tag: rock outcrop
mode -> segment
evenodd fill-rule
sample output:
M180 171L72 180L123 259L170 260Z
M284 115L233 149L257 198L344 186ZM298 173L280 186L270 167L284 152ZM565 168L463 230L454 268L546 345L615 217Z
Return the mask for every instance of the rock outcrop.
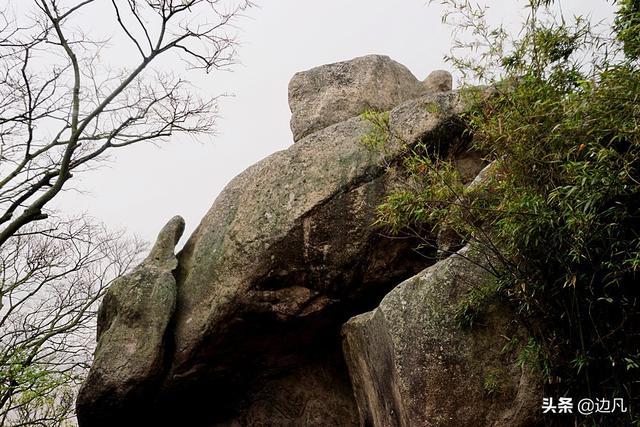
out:
M381 299L399 283L433 263L435 249L418 254L415 239L386 239L374 226L377 206L398 182L391 166L401 161L409 146L419 141L451 155L467 183L485 166L480 155L464 150L464 124L459 117L464 108L457 93L451 91L451 75L439 71L421 83L402 66L385 57L369 56L296 74L289 86L295 144L253 165L229 183L180 252L175 266L172 249L162 272L175 275L175 286L167 275L166 285L175 290L175 311L170 297L159 302L130 296L127 289L153 289L156 276L136 273L148 269L146 262L112 290L102 304L98 350L93 369L78 400L81 427L102 425L94 414L108 413L112 425L129 425L143 413L145 425L234 426L356 426L359 412L366 410L361 395L354 395L343 353L341 327L350 317L375 309ZM366 108L389 111L388 140L382 151L372 151L361 142L373 126L359 115ZM120 333L127 330L135 344L145 339L150 349L147 365L136 363L118 373L104 373L123 364L131 345ZM118 313L137 312L147 304L159 305L130 319ZM155 311L167 314L156 318Z
M485 311L480 325L473 328L462 328L456 320L456 312L471 290L488 286L494 279L489 259L480 252L465 248L402 283L387 295L373 312L361 314L347 322L343 328L345 353L359 410L361 426L466 426L471 427L494 426L535 426L540 420L539 404L541 400L540 377L528 367L521 368L514 360L527 342L527 335L503 303L496 301Z
M451 74L445 71L434 72L422 83L405 67L386 56L376 55L368 55L351 60L321 66L295 74L289 84L289 103L292 114L290 125L296 142L306 136L329 126L359 115L367 110L388 111L405 101L429 94L451 90Z
M382 155L367 149L360 140L369 131L372 125L358 116L312 133L287 150L274 154L245 171L232 181L218 198L179 256L178 281L178 306L173 327L175 350L165 385L169 395L200 379L220 386L221 393L213 392L221 414L231 417L247 412L229 390L235 390L247 399L248 388L268 387L272 376L278 376L294 367L317 366L316 358L340 360L339 328L350 316L366 309L400 281L423 268L425 260L413 251L417 241L384 239L372 225L376 218L376 209L394 182L384 165L397 159L406 147L399 141L392 142ZM458 97L451 92L422 97L400 105L389 112L392 133L402 134L403 141L432 140L435 144L444 136L459 139L462 128L457 120ZM319 388L313 402L324 402L339 389L350 389L345 375L342 387L330 387L324 395ZM438 116L428 111L433 102L440 106ZM327 406L324 418L336 413ZM306 419L308 415L301 411L296 420ZM348 421L349 417L343 413L340 418ZM351 400L350 392L343 400Z
M442 70L436 70L429 74L423 82L423 86L426 91L430 93L443 92L452 90L452 76L449 72Z
M98 315L97 335L98 343L90 373L81 390L77 402L77 414L80 425L103 426L113 426L121 422L119 413L142 414L151 404L149 397L155 394L154 390L160 383L165 367L165 333L174 311L177 295L175 278L172 273L178 264L174 249L184 230L184 220L177 216L170 220L160 233L148 257L129 274L118 279L110 286L100 307Z

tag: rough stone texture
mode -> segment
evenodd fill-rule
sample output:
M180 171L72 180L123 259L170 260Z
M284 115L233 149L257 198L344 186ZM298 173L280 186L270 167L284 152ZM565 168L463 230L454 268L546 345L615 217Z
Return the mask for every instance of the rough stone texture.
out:
M311 134L288 149L270 156L236 177L219 196L179 255L178 282L178 304L172 330L174 346L170 369L161 391L161 400L186 399L185 405L198 406L198 390L207 390L207 400L216 402L216 422L242 418L253 405L260 387L267 388L275 381L299 369L315 366L314 357L330 355L339 350L341 324L354 314L371 309L392 286L424 268L425 260L413 252L416 242L408 240L387 241L371 225L376 217L376 209L394 180L383 165L399 157L404 147L399 141L391 142L383 155L366 148L360 141L372 126L358 116ZM422 140L439 144L443 138L458 138L462 130L456 118L460 107L456 93L422 96L390 111L391 128L406 141ZM320 387L311 402L329 402L333 392L325 393ZM349 388L347 375L333 380ZM313 416L304 411L292 425ZM438 105L438 114L429 112L433 103ZM345 415L343 425L351 425L350 417ZM345 401L342 406L349 407L353 402Z
M294 368L286 375L272 381L255 391L251 404L242 415L233 420L218 424L218 426L287 426L296 427L319 426L354 426L358 424L357 410L349 382L337 380L347 376L346 369L343 365L342 354L338 352L325 360ZM317 396L323 396L322 400Z
M291 124L294 141L298 141L307 135L331 125L359 115L369 108L378 111L387 111L403 102L425 94L425 88L407 68L386 56L370 55L350 60L321 66L295 74L289 84L289 105L292 113Z
M176 284L172 272L177 266L177 259L174 253L174 248L184 230L184 219L174 216L162 230L148 257L129 274L117 279L108 290L100 307L98 317L98 342L90 374L80 390L77 402L77 414L80 425L101 426L125 425L133 419L118 417L123 413L143 413L164 371L165 363L165 332L174 310L176 298Z
M457 93L451 91L445 75L437 74L420 83L405 68L385 57L371 56L303 72L292 79L290 95L296 144L259 162L229 182L177 257L172 254L182 222L174 219L162 232L152 254L139 268L113 285L100 309L99 342L93 369L77 400L80 426L135 425L208 427L281 426L353 426L373 420L380 425L423 425L419 399L425 396L421 384L430 385L428 398L444 400L444 392L431 392L454 378L476 384L462 377L483 363L494 366L499 358L490 351L499 333L511 333L510 325L486 331L486 345L470 333L433 327L420 337L415 319L423 315L418 304L426 304L426 316L450 308L465 286L430 286L431 293L416 292L416 301L406 302L411 321L400 325L413 333L396 337L398 328L387 322L385 302L372 314L362 315L349 323L347 354L355 387L355 398L342 351L340 328L351 316L374 309L385 294L432 262L414 252L417 241L383 238L372 225L384 196L398 184L390 166L400 161L408 145L420 140L440 153L451 154L465 182L471 182L483 165L480 155L459 149L465 142L460 114L464 108ZM365 107L389 111L389 126L393 136L382 152L371 152L361 141L373 126L358 116ZM513 404L512 416L500 402L489 406L486 397L478 411L456 416L465 423L477 415L497 420L519 420L519 405L529 402L525 385L519 388L523 395L509 401L512 382L506 382L504 405ZM416 342L429 358L436 353L423 342L453 347L439 350L449 361L432 360L431 370L412 370L423 355L409 349ZM461 412L471 410L460 388L451 387L444 413L450 415L457 404ZM436 317L436 323L451 326L448 316ZM509 381L518 374L509 366L505 371ZM459 274L480 277L472 267ZM456 362L470 362L470 354L478 360L467 367ZM469 396L481 399L476 388ZM397 289L384 300L392 301ZM394 319L404 316L396 309ZM445 270L454 277L453 267Z
M451 91L452 89L452 76L450 72L442 70L437 70L432 72L431 72L423 82L423 85L426 91L432 93Z
M526 341L524 331L513 321L514 315L498 301L492 303L484 316L470 329L462 329L455 320L456 309L469 290L489 283L493 278L483 267L489 265L487 258L467 248L430 267L399 285L384 298L376 310L354 317L343 328L345 355L358 405L361 426L426 426L513 427L538 425L542 395L539 377L529 370L518 367L514 359ZM494 377L499 390L490 395L484 387L485 379ZM513 351L503 352L507 339L517 339L519 343Z

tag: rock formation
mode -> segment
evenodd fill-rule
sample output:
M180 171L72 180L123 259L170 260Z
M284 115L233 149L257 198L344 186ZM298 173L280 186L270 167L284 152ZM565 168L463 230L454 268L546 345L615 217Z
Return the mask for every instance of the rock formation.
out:
M149 396L153 395L164 371L165 362L165 333L175 307L176 297L176 283L172 272L177 266L177 259L173 251L184 230L184 219L174 216L162 230L148 257L131 273L116 280L107 291L98 314L97 335L98 343L91 371L79 394L77 405L78 419L81 425L112 426L120 422L120 413L139 413L150 404Z
M359 410L360 425L383 426L506 426L513 427L534 425L539 421L540 383L538 375L517 365L515 358L527 342L527 335L504 305L496 302L485 312L481 325L473 328L461 328L456 320L456 310L471 289L484 286L493 280L490 263L480 250L472 251L467 247L400 284L388 294L374 311L357 316L348 321L343 328L345 353Z
M361 137L370 130L371 124L356 116L314 132L284 151L270 156L235 178L218 198L182 251L178 271L179 295L174 330L175 351L165 385L169 394L204 378L210 383L219 385L221 393L215 399L224 417L244 416L246 411L228 390L236 390L246 399L249 388L261 389L293 368L335 370L334 361L327 365L326 360L340 360L339 328L344 321L378 299L400 280L420 270L425 262L411 250L416 241L387 241L372 226L377 206L393 182L383 163L392 162L402 153L403 145L398 142L387 149L384 159L361 144ZM408 142L449 132L453 138L462 130L453 118L457 111L457 97L451 93L427 95L400 105L390 112L390 126ZM349 384L343 373L337 372L324 391L317 387L311 399L301 400L294 419L301 421L310 417L341 420L340 425L351 425L350 416L353 406ZM340 390L346 390L342 413L323 405L309 415L301 408L313 408L307 401L323 402ZM427 108L432 102L440 105L442 113L436 118ZM292 390L280 390L285 400ZM298 387L308 388L298 377Z
M367 110L388 111L405 101L417 98L422 95L450 91L452 83L451 74L445 71L437 71L428 76L424 83L419 82L407 68L385 56L369 55L351 60L317 67L294 75L289 84L289 104L292 112L291 125L294 141L298 141L306 136L329 126L356 116Z
M143 412L148 425L231 426L285 425L290 426L356 426L366 408L360 391L355 396L343 355L340 328L350 317L375 309L382 298L398 284L432 264L436 253L416 254L417 240L385 238L373 225L377 207L397 182L391 165L400 161L408 145L418 142L445 148L462 146L464 125L459 116L464 107L457 93L451 91L451 75L439 72L420 82L402 66L384 56L369 56L346 62L319 67L295 75L289 87L295 145L270 156L238 175L222 192L177 257L175 312L168 302L157 310L173 314L165 334L166 322L151 322L153 332L127 325L127 321L103 321L94 366L77 402L82 427L101 425L89 415L109 412L114 425L130 425ZM164 361L143 375L125 371L103 380L105 367L115 367L127 347L118 337L125 334L147 342L157 350L151 359ZM361 141L373 126L359 115L366 109L389 110L389 140L382 152L371 151ZM102 313L122 313L121 304L137 307L135 300L114 298L128 288L151 287L153 282L135 272L104 299ZM485 166L478 154L460 150L452 154L468 182ZM100 396L110 395L113 389L118 405ZM349 363L353 379L359 375ZM358 356L349 351L348 360ZM361 344L369 352L376 350Z

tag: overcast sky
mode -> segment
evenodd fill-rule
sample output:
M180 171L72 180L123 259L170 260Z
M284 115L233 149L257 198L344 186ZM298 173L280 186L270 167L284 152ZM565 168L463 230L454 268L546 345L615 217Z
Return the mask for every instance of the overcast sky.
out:
M441 7L427 5L425 0L279 0L259 1L260 7L249 11L246 18L238 22L240 42L239 63L230 73L215 72L205 76L194 76L194 83L212 93L234 93L233 97L222 99L217 135L198 142L180 136L162 146L133 146L114 156L110 166L73 178L83 194L66 194L56 207L69 213L86 212L114 228L122 228L151 241L167 220L175 214L183 215L187 223L186 237L190 234L227 182L247 167L274 152L288 147L293 141L289 127L290 113L287 102L287 83L295 72L324 64L373 53L387 55L408 67L421 80L432 70L449 68L442 58L449 50L451 42L450 28L441 23ZM611 15L611 5L605 0L564 0L562 6L565 14L592 14L599 19ZM516 22L522 14L523 1L505 0L486 0L496 18L508 23ZM110 17L105 12L94 9L87 18L98 23ZM119 55L130 55L130 46L118 45Z

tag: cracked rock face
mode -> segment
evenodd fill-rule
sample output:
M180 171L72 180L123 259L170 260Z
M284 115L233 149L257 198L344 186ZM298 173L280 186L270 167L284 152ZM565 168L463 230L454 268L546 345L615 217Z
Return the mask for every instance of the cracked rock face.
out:
M517 355L526 344L528 335L514 320L514 315L501 303L495 300L472 329L464 329L457 323L455 313L460 303L470 290L490 284L494 277L489 273L490 259L480 252L465 248L402 283L387 295L375 310L352 318L343 326L344 350L358 406L361 425L382 426L521 427L538 425L540 421L541 383L540 376L527 367L523 369L516 362ZM513 344L512 350L504 350L509 341Z

